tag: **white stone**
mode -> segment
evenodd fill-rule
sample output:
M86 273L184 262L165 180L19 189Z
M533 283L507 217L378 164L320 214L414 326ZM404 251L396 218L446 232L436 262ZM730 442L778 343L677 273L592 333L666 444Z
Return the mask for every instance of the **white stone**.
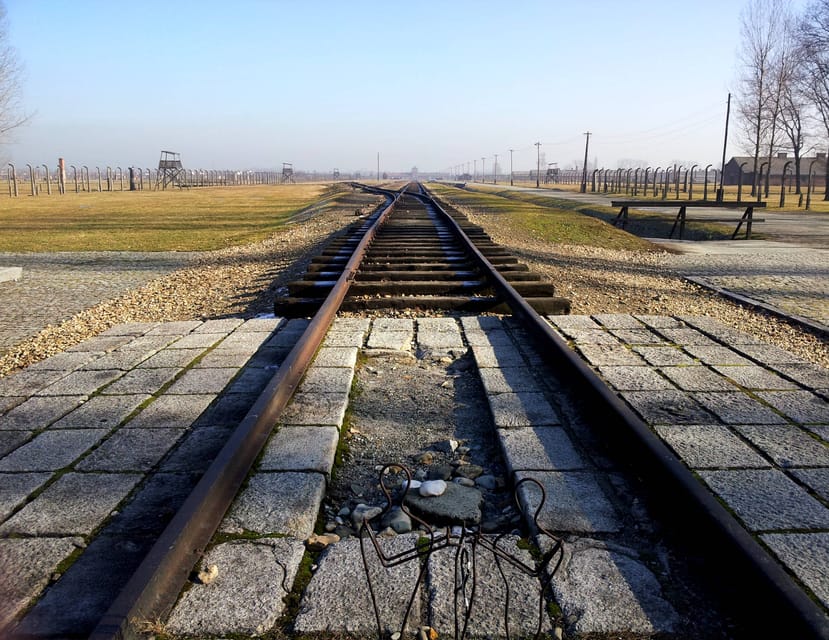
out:
M419 492L421 496L428 497L432 496L434 497L442 495L446 490L447 486L445 480L430 480L423 482L419 488Z

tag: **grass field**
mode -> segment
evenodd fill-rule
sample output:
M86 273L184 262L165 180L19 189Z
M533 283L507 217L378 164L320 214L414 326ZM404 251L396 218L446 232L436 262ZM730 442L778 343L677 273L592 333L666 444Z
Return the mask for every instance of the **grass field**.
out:
M286 224L296 213L316 203L323 206L339 192L339 188L318 184L298 184L200 188L186 190L101 192L31 197L5 198L0 207L0 251L23 252L84 251L196 251L216 249L260 240Z
M547 242L608 248L647 251L659 250L651 243L636 236L618 229L595 217L585 215L578 210L579 204L569 201L560 201L541 196L517 192L487 193L476 191L472 192L441 184L431 183L427 186L434 193L473 211L477 210L508 215L512 224L536 238Z

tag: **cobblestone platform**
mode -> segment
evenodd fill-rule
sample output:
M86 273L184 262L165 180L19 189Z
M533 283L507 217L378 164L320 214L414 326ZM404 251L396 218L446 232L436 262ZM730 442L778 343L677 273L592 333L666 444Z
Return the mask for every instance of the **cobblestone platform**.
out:
M45 637L83 628L99 615L215 455L304 329L306 322L265 319L123 325L0 381L0 629L27 637ZM338 321L249 480L222 525L222 538L209 557L235 569L212 585L191 587L181 605L199 614L173 613L172 627L186 633L260 633L271 627L283 612L282 596L290 589L329 476L359 349L375 345L437 355L443 350L471 349L512 479L530 476L542 482L553 509L545 508L539 521L568 540L565 563L552 588L572 633L671 633L679 619L660 593L660 578L647 568L624 534L615 470L586 450L548 380L538 376L540 363L508 320L470 317L458 322L448 319ZM829 483L829 372L705 317L601 315L550 317L552 324L699 478L699 482L727 505L739 523L769 550L769 560L783 564L818 602L829 610ZM352 603L355 576L342 582L343 598L332 598L330 589L309 586L301 611L317 611L322 623L306 614L303 629L326 629L335 603ZM332 567L355 562L355 550L346 545L331 557ZM528 506L537 505L537 496L526 490L521 497ZM319 575L331 575L321 557Z

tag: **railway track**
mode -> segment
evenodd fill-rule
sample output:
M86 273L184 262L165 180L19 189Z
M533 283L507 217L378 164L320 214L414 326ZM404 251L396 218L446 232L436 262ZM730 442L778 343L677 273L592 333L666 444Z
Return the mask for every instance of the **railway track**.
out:
M605 425L600 437L644 477L651 495L680 526L694 526L694 535L719 560L729 559L728 571L739 572L752 589L754 601L773 603L780 618L785 620L795 637L826 636L825 617L780 568L769 564L765 552L734 522L733 517L710 495L652 432L570 349L539 313L567 313L569 302L556 296L553 286L535 277L476 228L443 209L416 185L402 192L378 191L388 197L388 205L361 223L312 262L304 278L289 285L289 295L275 302L276 314L296 317L315 313L308 328L138 568L89 637L96 640L143 637L135 621L162 619L168 614L188 576L209 543L318 350L338 311L349 310L403 309L509 312L537 346L537 351L559 375L584 412L583 419L593 425ZM676 513L677 500L682 500L683 509ZM531 531L534 523L531 518L524 523Z

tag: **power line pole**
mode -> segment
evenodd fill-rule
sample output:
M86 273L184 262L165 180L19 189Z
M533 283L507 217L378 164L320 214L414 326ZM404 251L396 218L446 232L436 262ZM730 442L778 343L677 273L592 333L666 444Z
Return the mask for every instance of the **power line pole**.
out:
M722 202L724 198L723 180L725 164L726 151L728 135L728 130L730 111L731 94L729 93L728 95L726 119L725 124L725 129L721 168L720 175L720 187L717 193L717 201Z
M481 182L485 184L485 157L481 157L482 163L482 167Z
M586 193L587 175L587 164L589 141L591 133L589 131L584 134L586 137L585 151L583 169L582 181L580 191L582 193Z
M493 184L497 184L497 166L498 154L494 154L494 158L493 179Z
M380 181L380 155L378 151L377 153L377 178L378 184Z
M473 182L475 182L477 177L477 159L474 159L473 162L473 179L472 177Z
M539 177L540 179L540 148L541 144L540 141L533 144L537 147L537 167L536 184L536 188L540 187Z
M513 178L513 155L514 149L510 149L510 184L512 187L514 183Z

